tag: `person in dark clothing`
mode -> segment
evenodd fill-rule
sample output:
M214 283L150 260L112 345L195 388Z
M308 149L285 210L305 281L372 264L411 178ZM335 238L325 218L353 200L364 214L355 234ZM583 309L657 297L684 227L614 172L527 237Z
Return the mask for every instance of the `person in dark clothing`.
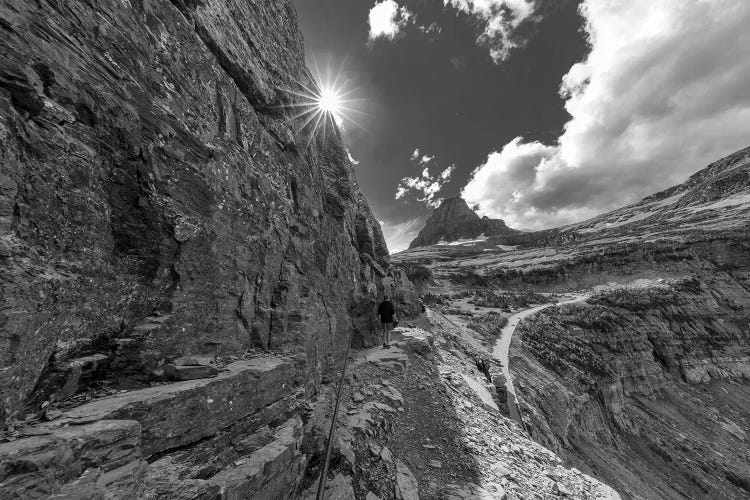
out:
M396 312L393 303L389 300L388 296L384 296L382 301L378 306L378 314L382 328L383 341L383 348L390 348L390 331L393 327Z
M492 383L492 378L490 370L490 366L486 359L482 358L477 358L475 361L477 368L481 373L485 375L489 383Z

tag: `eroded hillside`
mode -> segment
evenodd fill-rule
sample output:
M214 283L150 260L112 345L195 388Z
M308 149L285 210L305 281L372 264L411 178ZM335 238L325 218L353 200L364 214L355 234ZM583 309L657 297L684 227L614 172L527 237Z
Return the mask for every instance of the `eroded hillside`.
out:
M718 273L600 291L584 302L545 310L520 324L512 349L511 368L519 382L519 393L533 437L566 457L579 466L588 467L623 494L637 498L742 498L750 493L750 462L747 455L750 406L750 293L729 277Z

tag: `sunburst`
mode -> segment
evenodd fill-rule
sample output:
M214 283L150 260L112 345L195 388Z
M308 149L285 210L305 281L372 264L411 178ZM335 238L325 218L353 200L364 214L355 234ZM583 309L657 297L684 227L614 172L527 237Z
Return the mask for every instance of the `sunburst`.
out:
M329 64L324 75L318 68L317 64L313 59L313 66L314 72L310 72L310 84L292 79L299 89L287 89L286 92L294 96L294 102L285 105L285 107L297 109L297 113L287 119L296 124L298 132L307 132L309 136L307 146L320 134L325 138L326 134L338 128L344 128L350 123L362 127L354 118L354 114L363 114L361 110L357 109L359 100L353 97L354 89L350 88L349 81L343 77L343 65L338 71L334 72Z

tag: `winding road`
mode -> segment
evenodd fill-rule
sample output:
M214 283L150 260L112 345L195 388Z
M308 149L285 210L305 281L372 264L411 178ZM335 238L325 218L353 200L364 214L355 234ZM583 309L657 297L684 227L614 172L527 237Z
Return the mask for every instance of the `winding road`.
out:
M509 351L513 335L519 323L524 319L530 316L550 307L574 303L581 302L587 299L589 295L576 295L572 298L554 303L545 304L521 311L513 315L508 319L508 323L503 329L500 337L493 348L492 355L502 364L502 372L506 381L506 388L508 396L508 405L512 418L523 425L517 405L515 391L509 368Z

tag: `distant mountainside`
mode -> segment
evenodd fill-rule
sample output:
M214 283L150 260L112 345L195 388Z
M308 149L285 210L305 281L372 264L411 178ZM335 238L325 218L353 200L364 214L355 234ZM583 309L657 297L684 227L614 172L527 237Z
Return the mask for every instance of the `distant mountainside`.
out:
M436 244L442 241L453 242L462 239L474 239L483 235L487 237L492 236L514 235L521 232L507 226L503 220L484 217L480 218L467 204L461 197L455 197L444 200L439 207L435 209L423 228L411 243L409 248L421 247Z
M750 211L750 146L711 164L691 177L685 182L648 197L636 203L573 225L563 227L547 233L569 234L574 233L580 236L594 235L616 231L625 234L650 230L661 234L686 231L730 229L744 224Z
M475 228L460 235L453 234L453 244L441 244L433 237L425 238L424 233L448 234L435 220L442 207L437 209L409 249L392 256L395 261L445 262L452 270L456 265L456 258L461 257L460 265L468 267L491 265L502 268L539 268L549 263L532 256L540 253L541 249L554 247L554 261L566 260L565 253L580 255L604 245L610 247L643 243L649 245L671 241L675 244L722 239L742 239L750 223L750 146L715 162L694 174L685 182L645 198L639 202L581 222L553 229L534 232L525 232L509 229L501 237L475 238L482 233ZM530 261L520 257L522 252L530 256ZM446 236L445 242L452 241Z

